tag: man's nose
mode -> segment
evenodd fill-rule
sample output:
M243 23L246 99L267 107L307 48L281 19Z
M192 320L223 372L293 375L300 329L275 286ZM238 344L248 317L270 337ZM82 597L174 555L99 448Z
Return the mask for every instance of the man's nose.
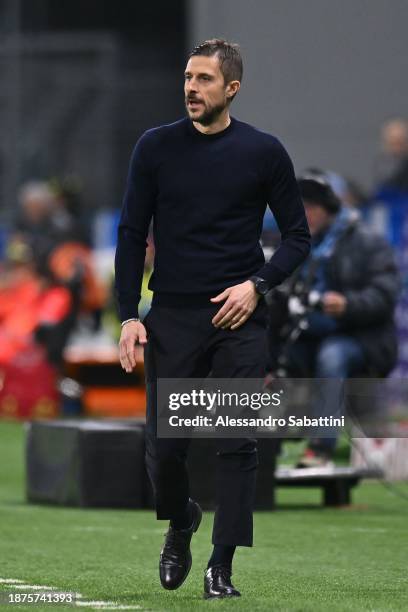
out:
M186 90L188 93L195 92L195 93L198 91L197 82L193 77L186 82Z

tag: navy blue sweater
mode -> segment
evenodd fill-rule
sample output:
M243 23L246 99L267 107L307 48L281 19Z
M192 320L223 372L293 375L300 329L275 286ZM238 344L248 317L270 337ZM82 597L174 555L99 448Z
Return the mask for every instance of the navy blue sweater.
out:
M181 305L192 299L210 305L209 299L226 288L244 281L254 274L267 280L271 288L285 280L308 255L310 247L310 235L290 158L282 145L276 138L234 118L226 129L213 135L201 134L186 117L174 123L149 130L138 141L132 155L118 233L118 241L115 259L115 286L121 320L137 316L148 231L152 218L155 249L154 269L149 285L154 292L156 303L178 295ZM267 203L275 216L281 235L281 244L266 265L259 241Z

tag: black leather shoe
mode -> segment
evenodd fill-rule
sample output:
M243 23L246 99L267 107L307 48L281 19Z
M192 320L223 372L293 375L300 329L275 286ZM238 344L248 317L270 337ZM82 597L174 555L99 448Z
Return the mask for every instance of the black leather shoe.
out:
M160 555L160 562L159 566L160 572L160 580L163 587L169 590L173 590L179 588L183 583L187 577L192 565L192 557L190 549L190 544L193 533L197 531L202 519L202 512L200 506L192 500L189 502L193 504L192 510L194 518L191 527L187 529L179 530L173 529L170 524L163 548Z
M204 580L204 598L207 599L215 598L238 597L242 594L231 584L231 569L225 566L219 565L211 566L205 571Z

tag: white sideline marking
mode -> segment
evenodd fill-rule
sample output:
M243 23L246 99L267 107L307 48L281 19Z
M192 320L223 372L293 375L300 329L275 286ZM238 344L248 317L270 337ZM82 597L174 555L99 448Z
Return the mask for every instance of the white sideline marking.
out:
M141 606L136 604L132 605L121 604L111 601L86 601L76 601L75 605L79 607L92 607L101 610L141 610ZM13 588L19 589L40 590L47 590L51 591L55 590L60 591L62 590L55 587L40 585L34 585L26 584L22 579L0 578L0 584L6 584ZM75 593L77 599L81 599L84 597L80 592Z
M94 607L99 609L114 610L140 610L142 606L136 605L130 605L118 604L114 602L104 601L85 601L81 602L76 602L76 606L89 607Z
M41 590L48 590L52 591L57 589L54 587L38 585L23 584L15 584L9 585L15 588L20 589Z
M6 584L10 585L10 587L18 589L44 590L48 590L53 591L53 590L62 591L56 587L52 586L40 585L33 585L25 583L23 580L17 579L10 579L0 578L0 584ZM76 598L81 598L83 597L81 593L76 593Z
M99 610L141 610L142 608L136 604L133 606L127 606L123 604L116 604L118 605L110 606L100 606L102 607L97 606L98 611Z

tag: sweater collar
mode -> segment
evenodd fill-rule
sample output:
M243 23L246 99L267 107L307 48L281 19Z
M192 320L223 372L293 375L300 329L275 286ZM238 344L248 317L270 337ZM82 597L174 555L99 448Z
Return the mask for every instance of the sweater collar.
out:
M201 132L196 128L191 120L187 117L186 119L187 123L187 127L190 134L194 136L195 138L203 140L208 141L216 140L224 137L233 131L235 126L236 120L232 117L230 117L231 120L229 125L224 129L218 132L211 134L205 134Z

